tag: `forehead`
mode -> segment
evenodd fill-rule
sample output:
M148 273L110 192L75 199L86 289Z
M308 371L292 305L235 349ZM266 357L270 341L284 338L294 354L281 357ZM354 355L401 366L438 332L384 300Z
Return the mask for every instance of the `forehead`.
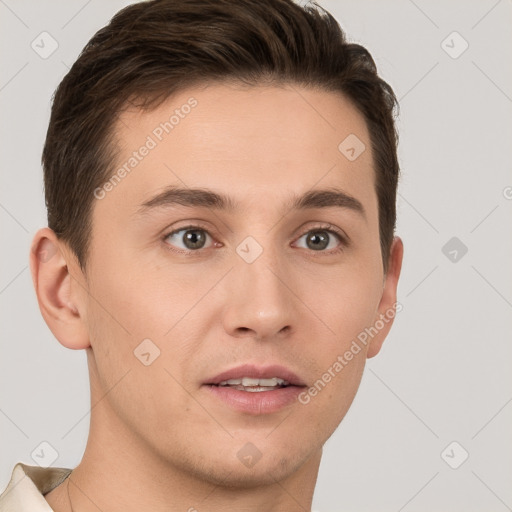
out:
M274 86L242 86L223 84L212 84L207 86L186 89L172 96L157 108L148 112L133 109L122 112L114 129L119 151L113 181L100 209L108 204L120 212L131 214L158 192L171 185L186 188L202 187L223 192L235 197L237 204L247 207L264 205L269 208L282 202L288 204L291 196L299 196L309 189L337 187L358 198L370 211L375 205L374 172L368 131L364 118L342 94L292 85Z

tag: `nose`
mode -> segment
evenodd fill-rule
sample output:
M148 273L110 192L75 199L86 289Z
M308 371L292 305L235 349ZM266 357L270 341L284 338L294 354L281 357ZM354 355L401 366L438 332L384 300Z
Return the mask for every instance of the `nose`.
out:
M295 323L298 316L297 305L298 301L293 292L294 286L290 272L284 271L277 266L272 258L268 256L262 256L252 263L239 262L231 273L227 294L227 302L223 311L223 323L225 331L232 337L256 339L260 341L273 340L287 336L295 329Z

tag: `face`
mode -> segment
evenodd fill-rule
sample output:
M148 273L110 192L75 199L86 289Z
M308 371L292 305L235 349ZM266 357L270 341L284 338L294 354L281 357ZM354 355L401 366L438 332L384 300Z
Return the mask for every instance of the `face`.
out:
M379 242L378 207L369 137L364 119L348 101L336 93L291 87L246 87L218 84L182 91L152 112L125 111L115 129L118 142L117 177L95 192L91 246L83 282L89 293L83 295L81 318L89 334L92 387L108 394L103 405L105 417L122 423L129 434L168 463L212 482L271 482L297 470L319 451L345 415L358 388L366 357L379 346L386 330L354 349L354 341L390 307L382 298L385 284ZM354 159L354 151L337 148L350 135L357 156L363 144L367 149Z

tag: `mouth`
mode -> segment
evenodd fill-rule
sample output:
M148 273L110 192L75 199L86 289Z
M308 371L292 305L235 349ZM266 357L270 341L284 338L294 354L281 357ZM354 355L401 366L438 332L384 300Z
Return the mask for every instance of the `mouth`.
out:
M220 387L229 387L237 390L249 392L256 392L273 391L284 387L288 387L291 384L287 381L278 377L266 378L261 379L249 377L244 377L240 379L231 379L222 381L217 385Z
M254 391L250 388L263 388L278 389L282 387L294 386L305 387L305 383L291 370L281 365L272 365L261 367L251 364L246 364L224 371L205 381L204 385L209 385L223 387L227 386L247 388L248 391Z
M307 385L292 371L282 366L277 365L262 367L251 365L243 365L226 371L204 382L203 386L209 390L214 399L220 401L236 411L256 415L273 413L296 402L299 394Z

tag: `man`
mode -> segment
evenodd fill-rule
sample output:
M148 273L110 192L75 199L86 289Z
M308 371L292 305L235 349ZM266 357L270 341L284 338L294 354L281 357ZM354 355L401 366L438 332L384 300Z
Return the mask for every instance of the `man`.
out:
M394 236L398 169L393 111L396 99L390 87L378 77L372 58L362 46L348 43L334 18L317 7L301 7L290 0L155 0L126 7L92 38L56 92L43 157L48 226L35 234L31 254L31 271L42 315L62 346L87 351L91 394L90 434L81 463L74 469L16 465L11 481L0 500L0 511L124 511L310 510L323 446L345 416L357 391L367 357L376 356L393 322L403 249L401 240Z

